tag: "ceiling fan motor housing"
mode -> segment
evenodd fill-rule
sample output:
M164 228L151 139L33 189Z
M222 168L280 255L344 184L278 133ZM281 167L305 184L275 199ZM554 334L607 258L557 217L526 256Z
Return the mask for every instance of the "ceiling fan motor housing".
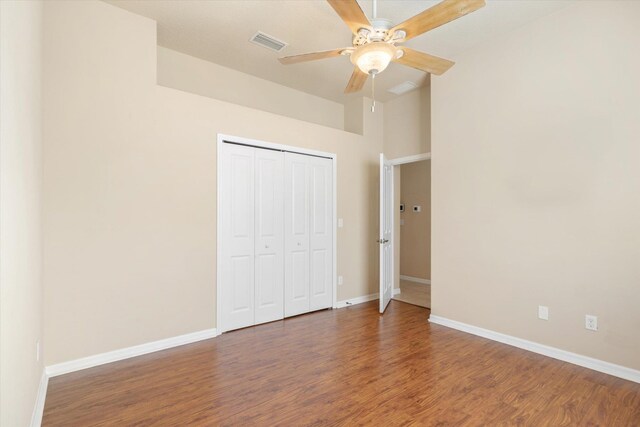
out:
M359 46L373 42L387 41L391 38L391 34L389 32L393 25L391 21L387 19L378 18L371 20L371 28L362 28L354 35L353 44L355 46Z

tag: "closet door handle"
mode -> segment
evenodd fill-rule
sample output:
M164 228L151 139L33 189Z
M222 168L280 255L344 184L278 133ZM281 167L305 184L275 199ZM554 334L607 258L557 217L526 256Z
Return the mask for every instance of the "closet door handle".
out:
M387 239L378 239L377 242L381 244L384 244L389 242L389 240Z

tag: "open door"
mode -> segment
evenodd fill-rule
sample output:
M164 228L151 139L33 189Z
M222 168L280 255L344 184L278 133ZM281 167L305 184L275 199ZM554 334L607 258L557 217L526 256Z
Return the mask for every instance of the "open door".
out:
M379 263L380 267L379 278L379 301L380 303L379 310L383 314L393 294L393 277L392 273L393 263L392 236L392 229L393 223L392 214L393 188L392 184L393 168L392 164L380 153L380 206L379 237L378 241L379 245Z

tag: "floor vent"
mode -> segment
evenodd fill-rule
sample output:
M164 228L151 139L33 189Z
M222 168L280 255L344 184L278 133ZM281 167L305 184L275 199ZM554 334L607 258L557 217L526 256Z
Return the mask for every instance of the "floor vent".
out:
M410 81L405 82L397 85L389 89L388 88L388 92L395 93L393 94L400 95L409 92L417 88L416 84Z
M274 51L279 52L285 47L287 46L287 43L281 41L273 37L259 31L249 40L253 43L269 49Z

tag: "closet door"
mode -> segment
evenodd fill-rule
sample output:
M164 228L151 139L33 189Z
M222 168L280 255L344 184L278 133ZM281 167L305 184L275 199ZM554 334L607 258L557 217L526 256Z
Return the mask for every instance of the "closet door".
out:
M310 182L310 302L310 310L316 310L331 307L333 302L333 182L332 159L309 157L308 161L310 168L309 178Z
M255 206L254 198L255 188L254 172L255 168L255 149L238 145L222 144L221 153L223 157L219 187L221 194L222 231L223 237L221 244L222 264L217 267L221 269L221 290L222 316L223 330L227 331L253 325L255 300L254 286L255 272L254 268L255 236L254 230Z
M284 223L283 219L284 199L284 156L282 152L260 149L255 149L255 324L282 319L284 315Z
M284 199L285 257L285 316L292 316L310 311L309 226L309 207L310 185L308 156L291 153L285 153L285 194Z

